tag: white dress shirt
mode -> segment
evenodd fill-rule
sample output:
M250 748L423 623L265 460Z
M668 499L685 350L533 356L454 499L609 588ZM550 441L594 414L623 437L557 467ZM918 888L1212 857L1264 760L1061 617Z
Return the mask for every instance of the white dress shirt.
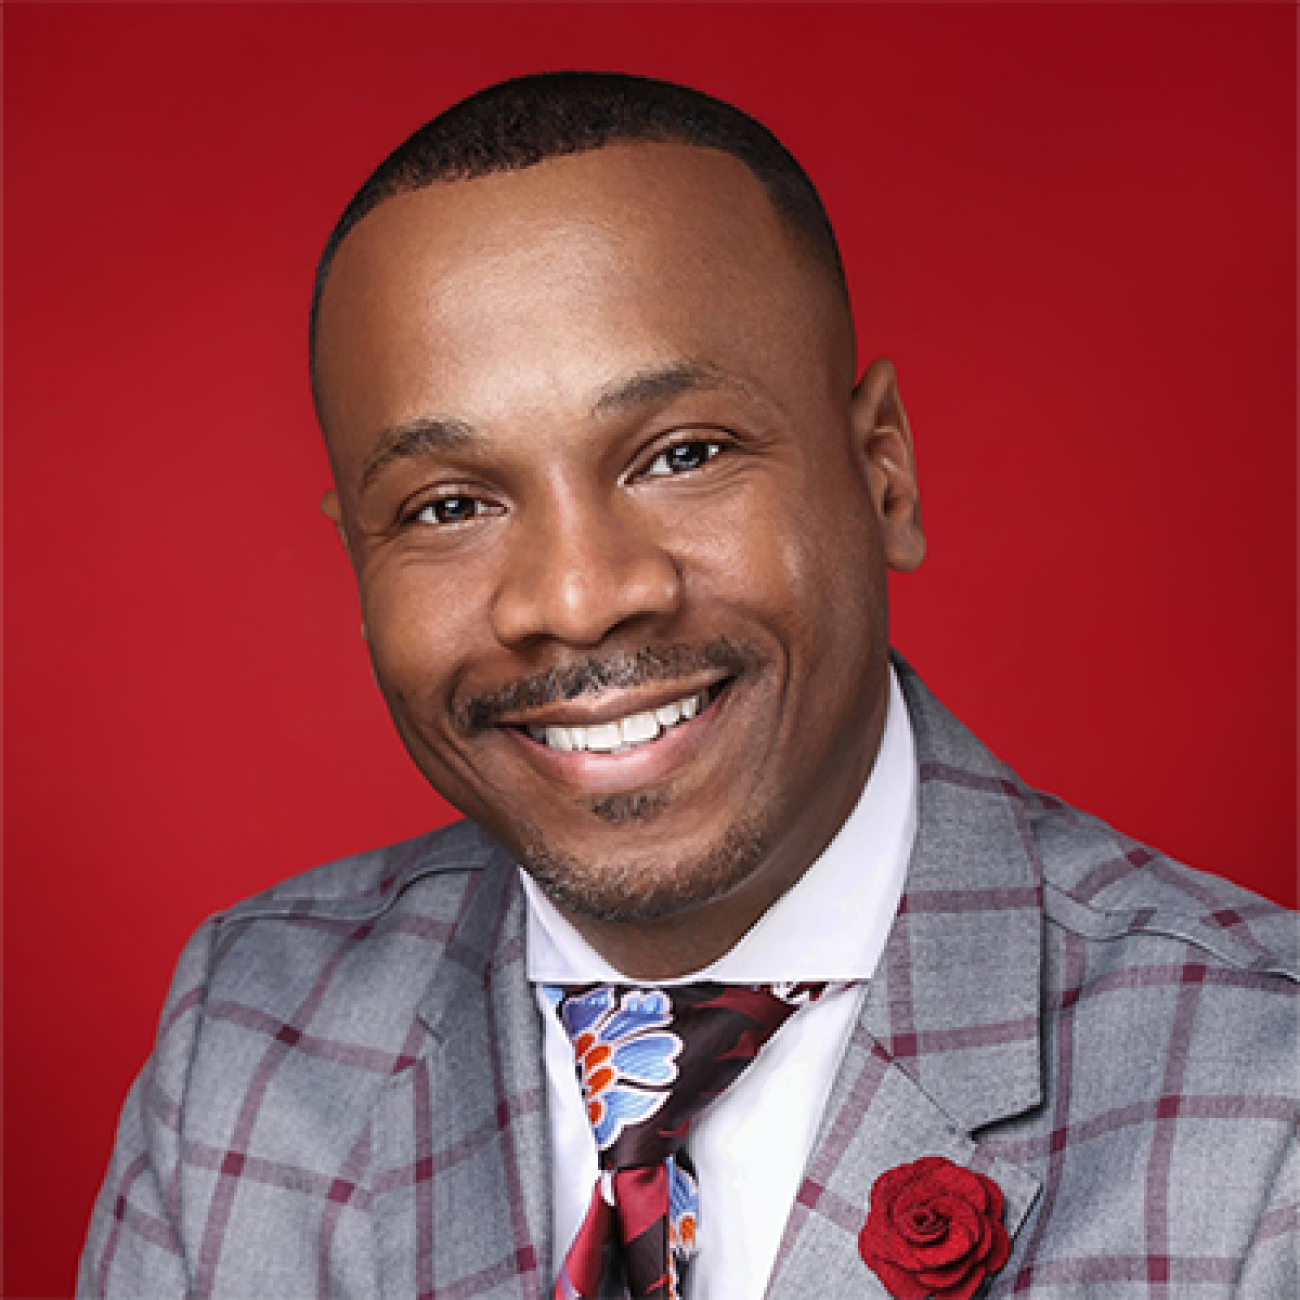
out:
M685 1274L689 1300L751 1300L762 1295L814 1141L825 1102L899 903L917 824L917 777L914 741L901 691L891 669L886 725L877 761L855 808L821 857L730 951L702 971L661 985L699 981L751 984L785 981L852 981L799 1010L779 1029L745 1073L695 1122L688 1148L699 1186L698 1254ZM545 1056L553 1161L553 1220L557 1268L586 1213L598 1174L597 1153L578 1084L570 1042L540 987L536 994L545 1022ZM522 871L528 903L527 972L534 985L629 981L592 949Z

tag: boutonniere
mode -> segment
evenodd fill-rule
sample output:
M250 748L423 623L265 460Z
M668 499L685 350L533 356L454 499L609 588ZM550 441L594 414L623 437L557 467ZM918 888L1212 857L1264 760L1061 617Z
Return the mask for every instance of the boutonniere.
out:
M945 1158L932 1156L885 1171L871 1189L868 1217L859 1237L860 1254L895 1300L970 1300L985 1278L1003 1268L1010 1254L1009 1238L1001 1221L1005 1199L996 1183Z

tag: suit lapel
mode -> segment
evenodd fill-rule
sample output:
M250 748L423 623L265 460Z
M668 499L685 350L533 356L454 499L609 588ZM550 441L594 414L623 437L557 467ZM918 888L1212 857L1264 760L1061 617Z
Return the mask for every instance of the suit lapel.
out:
M547 1124L539 1017L524 971L524 902L514 866L495 848L475 879L420 1009L411 1067L395 1076L376 1113L377 1150L388 1155L376 1167L389 1169L374 1208L382 1295L407 1300L444 1293L495 1300L540 1300L549 1290L551 1259Z
M873 1184L886 1169L938 1154L994 1178L1006 1197L1005 1226L1014 1238L1039 1192L1033 1175L982 1150L974 1130L1029 1109L1041 1100L1040 1043L1041 874L1029 830L1023 788L933 699L905 664L896 663L916 737L920 777L919 830L899 911L834 1087L810 1162L780 1246L768 1292L770 1300L888 1294L858 1254L858 1241Z

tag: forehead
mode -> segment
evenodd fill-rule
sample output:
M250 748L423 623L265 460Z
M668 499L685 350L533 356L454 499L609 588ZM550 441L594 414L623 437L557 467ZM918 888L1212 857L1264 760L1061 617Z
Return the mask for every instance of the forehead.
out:
M436 413L490 422L567 393L583 399L630 371L687 360L775 388L852 376L852 339L847 314L830 277L773 208L763 187L742 162L719 151L688 146L636 144L546 161L532 168L465 181L441 182L388 200L367 216L343 242L322 295L317 340L317 386L323 424L336 454L341 440L354 445L393 423Z

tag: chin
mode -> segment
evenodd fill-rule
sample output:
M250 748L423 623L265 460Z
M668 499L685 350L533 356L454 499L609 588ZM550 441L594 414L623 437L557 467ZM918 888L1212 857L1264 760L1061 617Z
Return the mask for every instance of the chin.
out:
M521 863L561 911L603 922L620 923L653 922L678 916L727 896L752 876L767 856L769 839L765 827L752 820L733 825L714 844L690 857L668 858L650 848L643 857L620 854L612 862L568 852L545 840L535 827L526 827Z

